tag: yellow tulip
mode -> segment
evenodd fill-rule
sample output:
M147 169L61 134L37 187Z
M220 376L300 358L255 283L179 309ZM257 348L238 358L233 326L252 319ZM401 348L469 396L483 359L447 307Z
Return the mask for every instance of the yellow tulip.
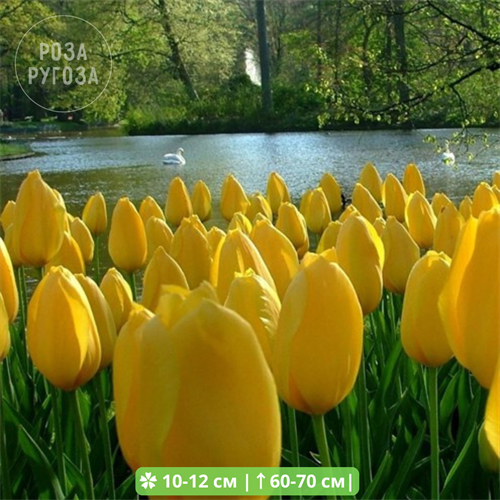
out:
M146 235L148 254L148 259L149 261L158 247L163 247L167 253L169 252L173 236L172 230L169 227L164 220L156 217L150 217L146 225Z
M472 203L472 215L477 218L484 211L486 211L493 207L499 203L497 198L491 187L485 182L481 182L475 190Z
M436 193L433 197L431 203L432 208L436 217L437 217L442 210L449 204L453 204L451 200L443 193Z
M190 219L184 219L174 235L169 253L181 267L184 273L190 288L195 288L200 285L202 281L210 279L210 271L212 263L212 254L210 245L204 234L192 223Z
M382 217L382 210L377 202L370 193L366 187L359 183L357 183L354 189L352 197L352 203L356 208L362 216L363 215L372 225L376 219Z
M54 257L62 245L66 218L66 211L64 206L51 188L43 180L39 171L35 170L29 173L27 177L22 183L17 196L13 222L12 243L14 247L14 251L23 265L41 268Z
M395 216L398 221L403 222L405 221L405 209L407 202L407 194L400 182L393 174L389 173L384 182L382 188L382 197L385 210L386 216Z
M14 218L14 212L16 203L12 200L9 200L4 207L4 208L0 216L0 223L5 233L5 231L9 225L10 226L13 222Z
M92 309L83 289L73 274L63 267L52 267L36 288L28 307L27 332L27 346L34 365L53 385L66 391L71 391L88 382L98 370L101 362L101 345Z
M319 185L323 192L325 196L332 215L340 212L342 208L341 188L333 175L327 172L321 177Z
M354 214L355 215L361 215L354 205L350 204L345 209L340 216L338 220L338 221L342 223L349 217Z
M22 263L20 259L18 249L16 249L12 240L13 232L13 224L10 224L5 230L5 236L4 241L13 266L16 268L21 267Z
M469 196L465 196L461 202L459 206L459 210L465 222L466 221L467 221L472 214L472 201L470 197Z
M197 214L193 214L189 217L185 218L187 223L195 227L206 237L208 237L208 232L206 228L199 218Z
M409 163L406 167L403 176L403 186L405 190L408 195L417 191L421 193L425 198L426 192L425 185L420 171L417 166L413 163Z
M314 233L321 234L326 228L331 221L331 216L329 204L322 188L317 188L312 191L305 209L304 216L309 230Z
M309 248L309 239L306 222L304 217L294 205L290 203L283 203L279 209L278 216L275 227L287 236L297 251L299 259L300 259Z
M85 293L91 307L98 333L101 347L101 359L99 369L104 369L112 363L114 348L117 336L116 327L111 309L106 299L96 283L91 279L80 273L75 276Z
M436 216L433 211L431 206L424 196L418 190L408 197L407 205L405 211L405 217L407 226L410 234L414 241L418 244L420 248L425 249L431 248L433 244L436 221Z
M116 330L118 333L125 322L126 322L132 309L133 303L132 292L130 287L121 274L114 268L110 268L106 273L101 282L100 288L111 309L115 323Z
M342 225L338 236L336 248L339 264L351 281L355 289L364 314L367 315L376 309L382 297L382 288L383 282L382 271L384 263L384 249L382 241L373 227L366 219L361 216L351 215Z
M383 279L384 287L391 292L401 294L405 293L408 277L413 266L420 259L420 250L418 246L411 237L405 226L398 221L395 217L389 216L386 227L382 235L382 240L385 252L385 259L383 269Z
M299 206L299 210L301 214L305 215L306 212L308 208L312 194L313 189L307 189L303 194L301 198Z
M500 360L496 366L493 381L489 393L486 405L485 416L485 420L480 432L479 447L479 454L483 468L488 471L498 474L500 467Z
M273 343L277 328L279 315L281 306L281 302L276 293L265 280L250 270L243 274L236 276L231 285L225 304L226 307L236 312L251 325L266 359L270 367L272 362L272 355Z
M2 362L7 356L9 352L11 343L9 327L9 321L8 314L2 294L0 292L0 368Z
M104 197L101 192L99 192L89 198L83 210L82 219L94 236L97 236L105 232L107 227L107 209Z
M74 218L70 225L71 234L77 243L81 252L82 257L85 263L89 263L92 261L94 254L94 241L92 235L90 231L83 221L83 220L77 217L78 218Z
M75 274L80 273L85 274L85 265L79 245L69 232L65 232L63 238L63 242L58 252L45 266L45 273L51 268L57 266L62 266Z
M319 254L311 252L307 252L304 256L300 263L299 269L302 269L314 263L317 259L322 258L329 262L338 264L338 258L337 253L335 248L330 248L325 250Z
M4 304L7 314L9 323L13 323L18 314L19 306L19 297L15 277L13 266L6 246L3 240L0 237L0 293L3 297Z
M269 220L265 219L256 223L251 234L251 238L263 259L270 272L275 283L278 296L282 299L291 280L298 270L299 265L297 253L291 242L282 232L275 228Z
M212 256L214 255L219 245L226 235L224 231L214 225L208 232L207 236L207 240L210 244Z
M227 231L237 229L241 231L246 235L250 235L252 228L252 224L248 218L241 212L235 212L227 228Z
M224 218L228 221L230 221L236 212L242 212L244 215L249 205L249 201L243 188L236 178L230 173L225 179L222 186L220 206L221 212Z
M147 246L146 233L143 222L137 210L128 198L121 198L117 203L113 212L109 237L108 246L109 253L115 266L124 271L131 273L136 271L144 265L147 255Z
M464 224L464 219L460 213L452 203L442 210L437 219L434 237L433 249L438 252L444 252L450 257L452 257L456 246L456 242Z
M150 196L145 197L140 204L139 210L139 214L143 222L144 226L146 226L148 221L150 217L156 217L165 221L165 217L162 210L154 198Z
M355 291L350 281L338 264L331 263L318 256L312 263L300 270L291 283L284 298L274 343L273 370L280 396L291 406L301 411L316 415L324 414L339 404L352 390L359 370L363 341L363 316Z
M246 216L253 224L257 215L260 214L272 222L273 217L273 213L269 204L266 198L260 193L256 193L250 197L249 201L250 203L246 213Z
M382 217L378 217L372 224L378 235L379 235L381 238L386 226L386 220Z
M379 203L382 201L382 180L378 171L374 165L370 162L365 165L360 174L359 183L366 187L376 201Z
M236 273L244 273L247 269L251 269L266 280L273 289L276 289L273 279L262 257L257 249L248 236L238 230L231 230L227 235L223 242L218 248L214 256L211 274L211 282L216 288L221 302L225 301L231 284Z
M291 202L291 197L287 186L284 180L279 174L275 172L271 172L268 179L266 192L268 201L271 208L273 214L277 215L280 207L282 203L287 203Z
M210 219L211 215L211 203L212 203L210 190L206 184L202 180L198 180L194 186L191 198L193 213L198 216L201 221L204 222Z
M498 170L494 172L492 178L492 185L495 186L500 189L500 170Z
M495 195L499 204L500 204L500 188L494 185L492 188L493 192Z
M133 470L145 465L189 467L222 467L226 466L253 467L279 467L281 451L281 433L279 407L275 383L250 325L235 313L210 301L202 301L200 305L178 321L172 329L166 329L158 317L151 319L137 329L125 332L119 337L116 348L113 377L118 437L125 459Z
M404 300L401 321L401 339L403 347L408 356L419 363L431 367L437 367L443 365L453 357L453 353L448 341L444 325L438 307L438 299L449 275L451 259L445 254L430 251L413 266L408 279Z
M179 226L183 218L188 217L193 214L193 209L190 197L187 189L182 179L178 175L170 182L165 209L166 220L174 226Z
M317 253L320 253L330 248L335 248L337 240L339 231L342 224L339 220L330 222L325 230L321 236L317 248Z
M158 247L145 270L143 282L143 287L142 302L143 306L154 312L159 302L162 286L172 284L187 289L189 288L185 275L182 269L179 265L162 247Z
M457 359L465 368L469 369L483 387L490 388L500 348L500 317L497 306L500 302L500 217L500 206L482 213L478 219L474 217L469 218L459 237L453 257L449 279L440 298L440 308L450 344Z

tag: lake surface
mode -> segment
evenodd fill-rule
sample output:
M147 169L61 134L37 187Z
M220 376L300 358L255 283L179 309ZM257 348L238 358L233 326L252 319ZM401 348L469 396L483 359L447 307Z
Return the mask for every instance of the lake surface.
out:
M152 195L163 207L170 180L180 174L190 190L198 179L203 179L211 190L214 201L215 221L219 218L217 209L222 181L228 173L234 173L249 194L258 191L265 192L268 174L275 169L285 178L295 202L306 189L315 186L324 172L331 171L349 197L363 165L369 161L375 163L383 178L390 171L400 178L407 163L415 162L423 173L429 196L438 191L444 191L456 201L467 194L472 194L477 182L484 180L491 182L492 173L499 168L500 147L497 141L490 149L484 150L479 142L469 150L477 155L469 164L465 148L452 147L456 155L458 169L443 165L434 145L422 141L427 134L435 135L441 144L452 136L453 130L419 130L421 131L334 132L184 136L97 137L92 136L32 142L32 148L46 155L0 163L0 209L10 199L15 199L16 193L26 173L38 167L47 183L61 192L71 213L79 216L88 197L96 191L103 191L110 209L121 196L127 196L137 204L147 195ZM186 166L181 167L163 166L161 157L168 152L175 152L180 146L185 150ZM490 131L492 142L500 138L499 131Z

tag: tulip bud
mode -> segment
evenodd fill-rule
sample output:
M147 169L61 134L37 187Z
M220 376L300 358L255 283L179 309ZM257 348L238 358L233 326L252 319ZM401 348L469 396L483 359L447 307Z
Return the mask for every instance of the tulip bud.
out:
M4 231L5 232L8 226L12 224L14 219L15 202L13 200L9 200L6 204L0 216L0 223Z
M353 192L352 199L352 203L356 208L362 216L363 215L372 225L376 219L382 217L382 210L377 202L366 188L361 184L357 183Z
M287 203L291 202L291 197L287 186L283 178L279 174L275 172L271 172L268 179L267 186L267 199L271 208L273 214L277 215L280 207L282 203Z
M494 172L492 178L492 185L495 186L500 189L500 170L498 170Z
M456 242L464 224L463 217L453 204L450 204L441 211L437 219L434 237L433 249L437 252L444 252L450 257L452 257L456 246Z
M224 231L214 225L208 232L207 237L207 241L209 242L211 249L211 253L213 257L219 245L226 235Z
M440 298L440 308L450 344L459 363L469 370L483 387L490 388L500 348L500 318L496 304L500 303L500 258L500 208L496 207L481 214L478 219L471 217L464 226L456 245L448 281Z
M438 307L438 298L448 277L451 259L443 253L430 251L419 260L411 270L406 287L401 322L401 339L403 347L408 356L419 363L432 367L437 367L443 365L453 357L453 353L449 344L442 319Z
M375 166L371 163L367 163L362 170L359 179L359 183L366 187L376 201L379 203L382 201L382 180L378 171Z
M114 348L117 336L116 327L111 309L103 294L96 283L91 279L81 274L76 274L76 278L84 291L89 302L96 324L101 347L101 360L99 369L104 369L112 363Z
M265 219L257 222L252 231L251 238L258 250L270 272L275 283L278 295L282 299L291 280L298 270L299 266L298 258L295 249L289 239L280 231L273 226L269 220Z
M451 200L443 193L436 193L433 197L431 203L432 208L436 217L437 217L442 210L449 204L453 204Z
M436 217L429 203L423 195L418 190L409 196L405 212L406 223L410 234L414 241L423 249L431 248L433 243L436 221Z
M55 386L66 391L74 390L89 381L99 369L101 358L101 347L97 328L90 304L79 282L71 272L62 267L52 267L38 285L28 306L27 333L27 344L30 355L36 368Z
M55 256L62 244L66 217L66 211L64 206L51 188L43 180L39 171L35 170L29 173L27 177L22 183L17 196L14 214L12 240L14 251L19 257L23 265L41 268Z
M115 323L116 330L118 333L125 322L126 322L131 311L133 303L132 292L130 287L121 274L114 268L110 268L106 273L101 282L100 288L108 303L111 309Z
M366 219L361 216L352 215L343 223L338 236L336 248L339 264L351 281L355 289L364 314L367 315L376 309L382 297L382 287L383 283L382 272L384 261L384 248L381 240L374 228Z
M486 182L481 182L475 190L472 203L472 215L477 218L484 211L486 211L498 204L498 200L495 194L490 186Z
M9 323L8 314L2 294L0 292L0 368L3 361L7 356L9 352L11 343L9 327Z
M51 268L57 266L63 266L74 274L80 273L85 274L85 265L79 245L69 232L64 232L62 245L56 255L45 265L45 273Z
M105 232L107 227L107 210L105 200L101 192L99 192L89 198L83 210L82 217L83 221L87 226L93 235L96 236Z
M247 210L246 215L249 220L254 223L257 215L260 214L265 218L272 221L273 217L273 213L269 204L266 198L260 193L255 193L249 200L250 204Z
M307 189L303 194L300 201L299 210L301 214L305 215L306 212L308 208L312 194L313 189Z
M140 204L139 213L143 222L144 226L146 226L148 221L150 217L156 217L165 221L165 217L162 210L156 201L150 196L145 197Z
M4 241L13 266L16 268L21 267L22 263L20 259L18 249L15 248L12 240L13 232L13 224L10 224L5 231L5 239Z
M212 256L210 244L204 234L188 219L184 219L174 235L169 253L181 267L184 273L190 288L195 288L200 285L202 281L210 279L210 271L212 263Z
M326 198L331 214L335 214L341 212L342 206L341 189L334 176L327 172L321 178L319 185L323 192Z
M379 235L381 238L386 226L386 220L382 217L378 217L372 224L378 235Z
M198 180L194 186L191 198L193 213L198 216L201 221L204 222L210 219L211 215L211 195L210 191L208 187L202 180Z
M92 235L90 231L83 221L79 218L74 218L70 226L71 235L75 240L79 247L84 262L89 263L92 261L94 253L94 241Z
M165 209L166 220L174 226L179 226L183 218L188 217L193 213L192 203L187 189L182 179L178 176L173 178L169 186Z
M494 185L492 188L493 191L497 199L499 205L500 203L500 188Z
M173 233L164 220L156 217L150 217L146 225L146 235L148 254L148 259L149 261L158 247L163 247L167 253L169 251L173 237Z
M252 224L248 218L241 212L235 212L228 226L227 231L238 229L239 230L248 236L249 236L252 230Z
M118 437L124 457L133 470L146 465L189 467L276 467L280 464L281 438L279 404L272 376L250 325L235 313L212 302L204 300L170 329L166 329L159 318L153 318L134 331L124 332L118 339L115 355L113 377Z
M113 212L108 243L108 251L115 266L124 271L131 273L136 271L144 265L147 255L147 247L146 234L143 222L139 214L134 206L128 198L121 198L117 203Z
M232 283L224 306L237 313L251 325L266 359L269 365L271 365L272 359L272 347L277 328L281 304L277 294L264 279L257 275L251 269L244 274L236 276Z
M249 201L243 188L236 178L230 173L225 179L222 186L220 206L223 217L228 221L230 221L236 212L241 212L245 214L249 204Z
M330 248L334 248L336 245L338 234L342 225L342 224L339 220L330 222L321 237L317 247L317 253L320 253Z
M294 205L290 203L283 203L279 209L278 216L275 227L288 237L297 252L300 259L309 248L309 239L306 222L304 217Z
M338 258L337 253L335 248L331 248L324 251L320 254L309 252L306 253L300 263L299 269L303 269L313 263L318 259L322 258L329 262L338 264Z
M342 223L349 217L352 215L361 215L354 205L350 204L346 208L342 213L339 218L338 221Z
M411 163L406 166L403 177L403 186L405 190L408 195L417 191L421 193L425 198L426 192L425 185L421 173L418 168L414 163Z
M6 246L3 240L0 237L0 293L3 297L4 306L7 313L8 321L9 323L13 323L18 314L19 304L19 299L13 266Z
M291 406L301 411L318 415L324 414L339 404L352 390L359 370L363 341L363 315L355 291L350 281L339 265L328 262L323 257L318 257L315 261L301 270L293 279L284 298L274 343L273 370L280 396Z
M385 210L386 216L395 216L398 221L403 222L405 221L405 209L407 202L407 194L400 182L393 174L389 173L384 182L382 188L382 197Z
M498 475L500 468L500 463L499 452L495 450L495 441L489 439L485 431L485 424L483 423L480 428L478 434L478 442L479 460L482 468L487 472ZM500 436L497 431L493 437L497 442L500 438ZM500 424L500 421L498 417L496 422L497 428Z
M253 269L255 273L264 278L274 290L276 289L273 279L264 261L259 252L248 236L238 230L231 230L227 235L223 242L218 248L214 256L211 274L211 282L216 288L221 302L225 301L231 284L236 273L243 273L248 269Z
M314 233L321 234L326 228L331 221L331 217L329 205L326 197L322 189L323 188L317 188L312 191L305 209L304 216L309 230Z
M395 217L389 216L386 227L382 235L382 240L385 252L385 260L383 270L383 279L384 287L391 292L401 294L405 293L408 277L413 266L420 259L420 250L418 246L411 237L406 228Z

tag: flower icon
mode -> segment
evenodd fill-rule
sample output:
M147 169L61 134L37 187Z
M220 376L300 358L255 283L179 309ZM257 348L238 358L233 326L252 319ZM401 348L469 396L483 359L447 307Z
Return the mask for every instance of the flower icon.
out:
M148 486L151 490L156 485L153 483L157 481L156 476L151 476L153 475L149 472L144 474L146 475L145 476L141 476L140 481L142 486L147 490Z

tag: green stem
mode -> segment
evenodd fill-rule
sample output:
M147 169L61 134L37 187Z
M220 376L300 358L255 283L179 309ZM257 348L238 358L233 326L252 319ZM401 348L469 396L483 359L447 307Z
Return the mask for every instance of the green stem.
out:
M288 422L289 430L290 441L291 453L291 462L293 467L300 467L299 455L298 436L297 431L296 416L295 409L287 405Z
M315 439L318 449L320 456L322 467L331 467L331 462L325 426L324 415L311 415L312 419L314 433ZM335 496L332 495L325 497L329 500L335 500Z
M352 434L352 419L351 412L349 404L350 396L349 396L341 403L340 408L341 415L344 431L344 441L346 444L346 467L353 467L353 452L352 445L353 447Z
M428 368L428 379L429 401L429 412L431 444L431 500L439 500L440 493L439 476L439 441L438 418L438 384L437 382L438 368Z
M88 500L94 500L94 495L93 482L89 458L89 454L87 449L82 417L81 414L77 390L69 392L73 416L75 423L76 436L81 458L84 478L85 482L85 494L84 498Z
M56 446L57 466L59 479L63 492L67 492L67 485L65 465L64 454L64 450L62 436L62 430L59 407L58 406L58 389L49 383L52 405L52 414L54 421L54 428Z
M357 387L357 394L359 403L358 420L360 432L361 461L360 480L360 488L362 492L372 481L371 464L371 456L369 439L370 433L369 419L367 397L366 374L366 364L364 350L363 349Z
M0 468L2 480L1 482L2 486L1 490L2 494L2 498L7 499L13 498L12 493L10 479L10 473L8 461L5 426L4 398L3 391L3 372L2 367L3 365L0 361L0 463L1 467Z
M99 242L99 235L96 235L94 241L94 272L95 280L98 285L100 284L100 263Z
M107 475L108 489L108 496L111 500L115 500L115 488L114 481L113 464L109 431L107 419L107 412L105 402L103 384L103 379L106 375L106 371L103 371L95 377L95 384L98 401L100 415L101 429L103 439L104 455Z
M127 279L132 291L132 294L134 302L137 302L137 293L136 282L135 273L131 272L132 273L126 273Z

